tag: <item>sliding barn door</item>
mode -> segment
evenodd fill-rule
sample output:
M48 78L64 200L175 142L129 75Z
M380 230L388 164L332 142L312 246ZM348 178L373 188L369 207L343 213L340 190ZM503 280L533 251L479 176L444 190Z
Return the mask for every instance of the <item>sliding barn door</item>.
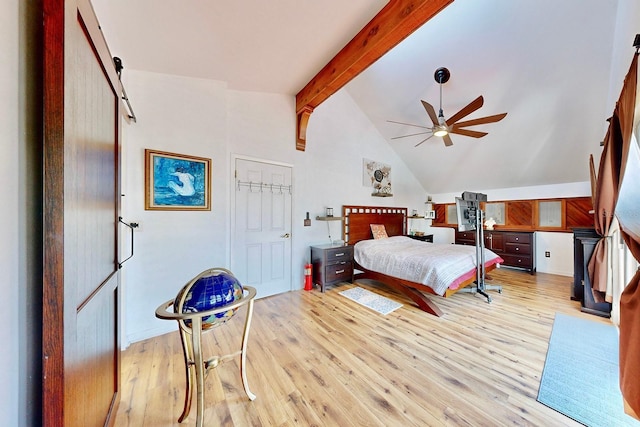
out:
M120 96L121 91L113 63L88 0L44 0L44 154L44 203L43 338L43 426L102 426L112 424L119 397L119 302L118 243Z

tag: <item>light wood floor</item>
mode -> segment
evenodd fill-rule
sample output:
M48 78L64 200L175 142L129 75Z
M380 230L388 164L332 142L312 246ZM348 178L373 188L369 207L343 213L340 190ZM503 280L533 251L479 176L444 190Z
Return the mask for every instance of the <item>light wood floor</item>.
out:
M457 294L449 298L433 297L445 314L441 319L422 312L407 299L383 286L361 283L363 287L402 302L404 306L385 317L357 304L337 293L355 285L345 284L330 288L323 294L318 291L296 291L256 301L248 351L248 379L251 390L259 397L250 402L242 389L237 358L221 365L206 380L205 425L210 426L501 426L575 426L579 424L539 403L536 399L555 313L560 312L603 322L608 320L579 312L579 303L569 299L571 278L540 273L534 275L504 268L492 273L493 282L504 285L503 294L492 292L493 302L489 305L481 295ZM176 332L133 344L122 355L122 397L115 426L177 426L184 400L184 367L176 323ZM244 311L240 312L230 323L204 336L209 356L237 350ZM190 415L182 425L195 425L195 401Z

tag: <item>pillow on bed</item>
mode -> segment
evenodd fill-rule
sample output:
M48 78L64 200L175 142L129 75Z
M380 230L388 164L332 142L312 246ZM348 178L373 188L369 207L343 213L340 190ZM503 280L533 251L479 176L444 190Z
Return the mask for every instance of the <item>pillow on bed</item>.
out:
M385 226L382 224L370 224L371 229L373 237L373 239L379 239L388 238L388 237Z

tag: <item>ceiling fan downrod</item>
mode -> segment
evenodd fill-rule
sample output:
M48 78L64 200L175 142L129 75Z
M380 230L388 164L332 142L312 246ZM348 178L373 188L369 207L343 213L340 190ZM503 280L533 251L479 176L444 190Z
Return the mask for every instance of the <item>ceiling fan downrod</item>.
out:
M441 67L436 70L434 74L434 78L439 85L440 91L440 99L439 108L438 119L440 126L445 125L445 121L442 106L442 85L448 81L450 77L450 71L445 67Z

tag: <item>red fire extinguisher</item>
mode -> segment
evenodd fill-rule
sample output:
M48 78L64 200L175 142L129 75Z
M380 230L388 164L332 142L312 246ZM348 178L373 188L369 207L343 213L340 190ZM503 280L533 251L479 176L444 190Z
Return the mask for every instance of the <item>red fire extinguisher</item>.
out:
M308 262L305 266L305 283L304 290L307 291L312 290L313 286L312 281L312 264Z

